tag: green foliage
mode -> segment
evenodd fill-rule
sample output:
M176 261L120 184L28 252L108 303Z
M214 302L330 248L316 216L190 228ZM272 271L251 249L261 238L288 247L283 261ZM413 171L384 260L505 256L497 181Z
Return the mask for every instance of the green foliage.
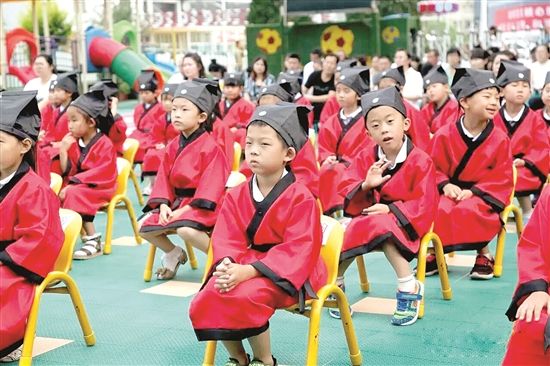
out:
M417 6L418 0L383 0L377 2L377 6L381 17L394 14L407 13L413 16L418 15Z
M66 20L67 16L67 12L59 8L56 2L50 0L47 4L47 13L50 35L53 36L59 37L60 43L65 43L67 39L71 34L71 30L72 24ZM23 28L33 33L32 7L29 7L28 11L24 13L20 19L20 23ZM39 28L39 35L43 37L42 16L42 11L40 6L37 6L36 11L37 11Z
M117 5L113 7L113 24L114 24L122 20L131 21L132 14L131 9L130 1L125 0L121 0Z
M252 0L250 7L250 11L247 19L250 24L255 24L278 23L281 21L281 14L280 12L281 0Z

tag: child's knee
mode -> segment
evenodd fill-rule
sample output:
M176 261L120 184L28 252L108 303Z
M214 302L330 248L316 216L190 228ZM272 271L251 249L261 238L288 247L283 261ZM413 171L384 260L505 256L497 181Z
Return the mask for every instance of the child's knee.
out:
M190 241L194 242L197 241L200 236L201 232L193 228L189 227L181 227L177 229L177 233L182 239L186 241Z

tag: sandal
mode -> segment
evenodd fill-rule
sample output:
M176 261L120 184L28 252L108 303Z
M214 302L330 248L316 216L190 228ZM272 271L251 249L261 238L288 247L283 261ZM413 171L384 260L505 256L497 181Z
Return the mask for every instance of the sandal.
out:
M249 366L265 366L267 365L260 360L255 358L249 364ZM277 366L277 362L276 358L272 356L273 363L273 366Z
M103 254L101 244L101 233L96 234L91 236L83 236L82 240L84 244L81 248L74 252L73 259L80 260L84 260L93 258Z
M180 248L181 252L177 258L177 261L173 269L168 269L164 263L167 256L167 253L163 257L163 266L157 269L155 273L157 280L169 280L174 278L180 265L185 264L188 260L187 254L183 248L177 247L176 248Z
M20 360L22 353L22 346L19 347L7 355L0 359L0 363L9 363L14 362Z

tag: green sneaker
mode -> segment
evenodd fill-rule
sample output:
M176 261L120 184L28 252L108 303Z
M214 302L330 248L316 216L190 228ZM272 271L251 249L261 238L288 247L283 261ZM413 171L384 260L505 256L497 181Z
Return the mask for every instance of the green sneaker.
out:
M397 301L397 307L391 320L391 324L398 326L406 326L415 323L418 318L420 308L420 304L424 293L424 287L423 283L416 281L417 292L413 293L402 292L398 291L396 295Z
M224 365L225 366L241 366L241 365L237 359L233 358L229 358ZM250 362L250 358L249 354L246 354L247 357L247 364L249 364L248 362Z

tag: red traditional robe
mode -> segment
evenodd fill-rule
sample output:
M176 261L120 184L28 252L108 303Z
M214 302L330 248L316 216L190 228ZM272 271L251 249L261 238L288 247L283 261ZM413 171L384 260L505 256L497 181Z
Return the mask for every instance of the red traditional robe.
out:
M123 147L126 137L127 126L123 118L119 113L114 116L114 123L111 127L109 131L108 136L111 140L115 148L115 150L118 156L122 156L124 151Z
M340 106L337 101L336 95L333 95L328 98L323 107L320 115L319 126L319 127L323 125L328 119L340 111Z
M522 159L526 162L524 167L517 167L518 174L515 192L517 196L526 196L539 193L547 178L550 168L550 148L546 126L538 117L536 112L525 106L524 111L519 121L512 126L504 117L504 105L494 119L495 126L499 128L507 134L511 141L511 148L513 157Z
M148 212L152 210L152 214L145 220L141 228L142 233L163 230L174 230L180 227L184 226L207 232L213 228L224 195L225 185L230 171L224 154L209 133L201 127L187 138L182 134L167 145L157 176L152 193L144 212ZM174 217L165 225L159 224L159 212L158 207L163 203L168 205L173 210L187 206L191 206L188 210Z
M62 112L60 107L54 108L49 105L43 109L42 116L42 121L41 128L45 133L42 139L38 143L50 160L57 156L59 153L59 148L53 148L52 143L61 141L69 132L68 126L67 107L65 107Z
M410 125L409 129L406 133L411 139L414 145L422 150L427 151L429 146L430 140L429 130L427 122L423 117L419 110L415 108L412 104L405 99L402 100L406 108L407 113L407 117L410 121Z
M152 176L156 175L161 163L165 151L165 147L161 148L156 147L157 144L163 144L166 146L169 142L180 134L180 132L174 128L171 122L171 113L166 113L164 120L156 120L150 134L151 142L151 148L148 149L144 156L142 168L142 176Z
M351 165L346 171L339 187L342 195L345 196L344 213L354 218L346 229L340 261L347 260L371 251L386 241L392 239L405 259L412 260L417 254L422 236L428 232L435 218L439 196L437 190L434 165L430 157L422 150L413 146L411 140L406 139L407 156L404 162L396 164L394 169L387 169L383 175L390 175L391 179L378 188L366 192L361 189L369 168L379 160L378 153L378 145L371 146L359 153ZM377 203L389 205L390 213L375 215L362 215L362 210Z
M192 301L189 312L192 324L199 341L210 340L240 340L257 335L268 329L270 318L276 309L288 307L315 293L326 281L326 269L320 255L322 235L319 210L315 198L304 185L296 182L292 173L288 173L274 187L263 201L257 202L253 199L252 179L229 191L225 200L212 236L213 260L209 275L202 288ZM212 274L216 266L226 257L236 264L251 265L262 275L238 284L232 291L222 294L214 287L215 278Z
M54 269L54 265L63 243L64 238L59 215L59 200L47 184L35 174L27 163L22 162L12 179L0 189L0 304L0 359L22 345L28 315L34 298L35 286L41 283L48 273Z
M215 141L225 154L227 163L231 169L233 165L234 151L234 137L228 126L223 124L222 120L217 117L213 123L213 126L211 134Z
M532 292L541 291L550 292L550 285L550 186L543 190L530 220L523 232L517 247L519 280L510 306L506 314L511 321L515 321L513 332L509 341L506 354L503 361L503 365L550 365L550 322L548 313L549 309L542 309L540 321L529 322L516 320L515 316L519 306Z
M539 113L540 119L544 122L547 128L547 133L549 142L550 144L550 119L546 119L544 115L544 108L539 111Z
M359 153L372 142L366 131L365 126L364 119L360 113L346 126L340 118L340 113L339 111L331 117L320 127L318 139L320 170L319 197L325 214L329 215L338 210L342 209L344 204L344 197L338 192L338 186L346 169L351 163L355 157ZM338 160L337 164L330 166L322 166L322 163L331 155L336 156Z
M40 146L36 145L36 151L35 168L36 166L35 172L49 185L51 181L50 170L51 164L51 160L47 154Z
M244 145L246 133L246 127L255 109L255 105L243 98L239 98L228 107L226 107L225 99L219 102L219 109L222 117L222 121L229 129L236 128L237 130L233 133L234 137L234 141L240 143L244 150Z
M117 174L116 152L110 139L102 133L97 133L85 147L80 146L80 141L73 143L69 150L67 168L63 175L64 177L64 183L63 187L66 188L65 198L62 204L64 208L70 209L78 213L82 216L83 221L92 222L98 209L102 207L105 203L108 203L115 193Z
M144 158L145 152L154 145L151 141L151 131L155 123L159 120L164 121L165 112L162 104L155 101L155 103L149 106L149 108L145 109L145 105L141 103L136 106L134 110L134 123L136 128L129 137L136 139L141 143L135 158L135 163L142 163Z
M459 122L444 126L433 136L430 153L436 167L436 180L441 194L434 229L443 242L445 253L457 250L478 250L486 246L498 232L502 225L499 214L509 202L513 185L512 176L512 163L509 138L490 121L479 137L474 141L467 137ZM443 195L443 188L448 182L473 192L473 197L458 202Z
M447 124L451 124L457 121L460 113L459 103L453 98L449 97L439 109L436 109L435 103L429 103L424 106L420 111L421 117L429 126L431 134L434 134L443 126Z
M301 106L304 106L313 108L313 107L310 101L303 96L298 97L300 98L294 100L294 103ZM313 128L314 116L313 110L308 114L309 128L311 129Z
M290 169L296 178L296 181L301 183L308 187L311 192L316 198L319 197L319 166L317 162L313 145L308 141L297 154L295 158L290 164ZM253 174L250 168L244 160L239 171L244 174L249 179Z

